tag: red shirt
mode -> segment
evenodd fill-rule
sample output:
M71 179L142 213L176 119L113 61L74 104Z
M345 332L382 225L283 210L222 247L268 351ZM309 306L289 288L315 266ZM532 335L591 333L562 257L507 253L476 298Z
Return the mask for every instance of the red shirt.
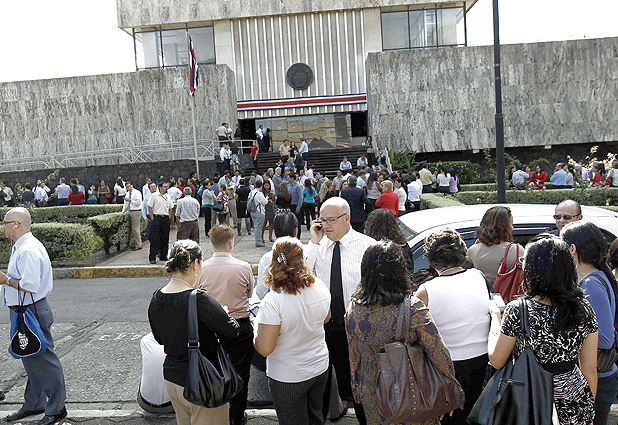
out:
M257 147L259 146L252 146L251 151L251 156L254 160L257 157L259 148Z
M540 185L544 184L547 180L546 174L544 171L540 171L542 172L538 174L535 172L531 173L530 178L531 181L535 183Z
M68 200L70 205L79 205L84 203L85 195L80 191L79 190L76 194L72 193L73 192L69 193Z
M384 209L389 209L393 213L395 217L398 217L398 207L399 203L397 194L391 190L388 190L382 194L376 201L375 205Z

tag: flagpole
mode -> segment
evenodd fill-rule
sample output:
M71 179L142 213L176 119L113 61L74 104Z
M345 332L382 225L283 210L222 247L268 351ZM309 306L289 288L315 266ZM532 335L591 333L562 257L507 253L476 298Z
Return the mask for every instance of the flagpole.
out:
M201 179L199 165L198 154L197 137L196 124L195 101L194 93L191 92L191 74L192 56L191 45L188 33L188 29L186 29L187 49L189 58L188 62L190 73L190 85L189 83L190 102L192 117L192 127L193 133L194 151L196 171L198 179L198 184L201 184Z

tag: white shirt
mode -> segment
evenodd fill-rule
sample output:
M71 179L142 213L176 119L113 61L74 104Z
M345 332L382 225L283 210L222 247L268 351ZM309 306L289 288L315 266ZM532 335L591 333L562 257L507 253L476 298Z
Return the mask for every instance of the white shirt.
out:
M173 204L176 205L179 199L182 197L183 193L180 189L175 186L171 186L167 191L168 196L169 195L171 199Z
M264 138L263 137L263 132L261 128L258 128L256 131L256 136L260 139Z
M339 168L343 171L343 170L350 169L352 168L352 164L348 161L342 161L340 164Z
M305 173L306 177L312 180L313 182L314 178L314 173L312 169L310 167Z
M355 231L352 228L340 239L340 245L343 298L344 304L346 311L350 302L352 293L356 290L357 286L360 281L361 273L360 267L363 255L368 247L376 243L374 239L368 236ZM324 282L330 290L330 277L333 252L335 242L324 235L319 244L315 244L310 241L304 248L304 252L305 258L310 268L315 271L316 276L324 281Z
M299 148L299 153L303 154L304 153L308 153L309 149L308 148L308 144L305 142L307 141L302 141Z
M518 185L524 184L526 178L529 178L529 174L522 170L516 170L513 174L512 176L512 180L513 184Z
M173 204L170 197L167 193L163 195L158 191L151 194L147 205L153 209L153 215L169 215L169 210L173 209Z
M47 251L41 242L29 232L20 237L15 243L12 248L7 271L8 276L19 281L20 287L32 292L32 297L28 294L20 291L19 297L22 297L24 305L29 305L46 297L51 291L53 287L53 279L51 263ZM17 289L9 285L3 285L4 291L4 303L8 306L15 306L20 305Z
M437 179L438 185L443 187L446 186L450 186L450 174L443 174L441 173L437 175Z
M302 289L294 296L281 291L280 293L272 290L264 297L257 317L258 323L269 325L279 325L280 329L275 350L266 358L267 376L278 381L290 383L302 382L320 375L328 369L329 355L325 340L325 336L323 323L329 312L331 299L327 286L317 277L312 286Z
M150 193L149 186L149 184L147 183L145 184L144 184L141 191L142 193L143 198L145 198L147 193Z
M124 201L122 212L127 211L130 204L130 211L137 211L141 210L142 204L142 194L137 190L133 189L132 191L128 192L125 197L130 197L130 202Z
M418 179L414 181L407 185L408 193L408 198L411 202L415 202L420 201L420 196L422 192L422 183L420 179Z
M396 189L396 191L398 198L398 210L401 211L405 211L405 203L407 196L406 191L403 186L401 187Z
M179 218L180 222L197 221L199 217L201 206L197 200L191 196L187 196L177 201L177 207L175 215Z
M490 324L489 309L489 295L484 275L478 269L470 269L463 272L447 276L437 277L423 284L428 295L428 307L442 338L451 355L453 361L470 359L487 353L487 342Z
M124 184L120 185L116 183L114 186L114 192L116 192L119 197L124 198L124 197L126 193L125 182L123 181L122 183Z
M140 344L142 359L142 371L139 392L143 399L149 403L155 405L160 406L171 401L165 386L163 371L163 363L166 357L163 346L157 343L151 331L141 339Z
M48 195L46 190L42 187L38 186L34 189L34 196L35 200L40 201L45 201L48 199Z
M258 296L260 300L269 292L269 288L264 285L264 276L267 268L270 264L272 260L272 250L264 254L261 258L258 264L258 271L254 293Z
M236 187L239 187L240 183L239 183L242 178L243 177L239 175L235 175L231 177L232 184L233 182Z
M257 213L261 214L265 214L265 206L268 202L261 190L255 189L254 188L252 192L249 196L254 198L255 202L257 206Z
M357 167L363 167L363 168L368 166L368 163L366 159L363 159L363 157L359 157L357 160Z

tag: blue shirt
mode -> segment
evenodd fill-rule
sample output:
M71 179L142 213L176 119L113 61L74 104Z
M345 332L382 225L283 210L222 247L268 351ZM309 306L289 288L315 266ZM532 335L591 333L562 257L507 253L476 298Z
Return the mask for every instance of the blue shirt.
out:
M590 303L596 314L598 325L598 349L610 349L614 341L614 325L615 299L610 283L604 273L600 272L593 272L580 281L580 285L584 291L586 298ZM605 373L599 373L598 377L605 377L612 376L618 369L614 364L612 371ZM605 286L599 279L604 280L610 290L609 295Z
M144 196L141 209L142 213L142 216L144 220L149 220L148 204L151 194L150 190L148 190L148 191Z
M288 189L291 195L291 204L295 206L299 210L303 202L303 189L300 184L296 182L293 184L289 182L288 183Z
M68 199L68 198L70 191L70 187L64 183L62 183L56 187L56 192L58 196L58 199Z
M311 188L311 192L309 189L305 188L303 191L303 197L304 203L315 203L315 196L316 192L315 189Z
M566 185L567 173L562 169L560 169L553 173L554 174L550 177L550 181L556 186L562 186Z
M23 298L23 304L28 305L38 301L46 297L51 291L53 287L53 279L51 263L47 251L41 242L29 232L20 237L13 245L7 270L7 275L11 278L18 280L20 287L32 292L32 299L29 293L20 291L19 297ZM5 305L10 306L15 306L20 305L17 289L8 285L4 285L5 289L4 296Z

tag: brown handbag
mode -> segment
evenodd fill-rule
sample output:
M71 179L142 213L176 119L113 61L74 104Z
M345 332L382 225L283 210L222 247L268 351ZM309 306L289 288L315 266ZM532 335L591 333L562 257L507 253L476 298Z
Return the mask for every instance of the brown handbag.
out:
M396 342L385 344L384 349L378 354L379 372L377 385L378 407L378 412L391 422L396 423L422 422L426 420L439 417L464 406L464 392L454 376L447 376L435 368L418 341L412 344L408 343L408 329L410 322L411 303L409 295L400 306L396 332ZM402 335L406 336L402 342Z
M494 285L495 290L500 293L506 304L516 298L521 292L521 285L524 279L523 265L519 260L519 245L517 245L517 259L510 270L507 270L507 258L510 248L513 243L509 243L504 256L500 263Z

